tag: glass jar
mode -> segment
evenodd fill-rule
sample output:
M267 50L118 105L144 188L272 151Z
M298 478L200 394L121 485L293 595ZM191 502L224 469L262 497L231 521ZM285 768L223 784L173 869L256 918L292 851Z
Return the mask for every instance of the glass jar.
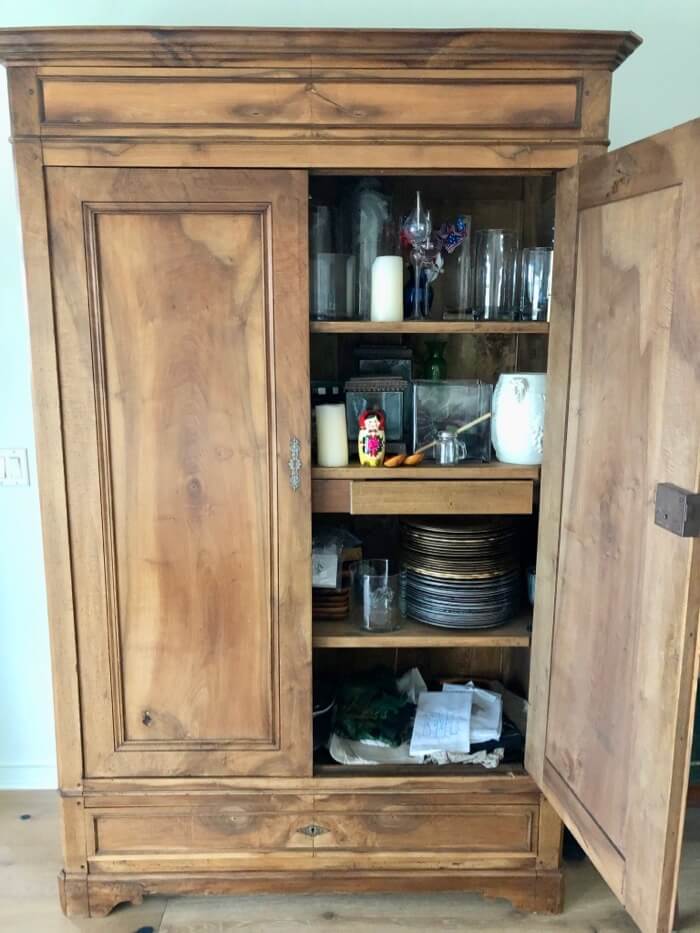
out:
M456 465L458 462L467 458L467 448L466 443L457 437L456 432L452 431L442 431L437 434L435 446L435 461L440 465Z
M355 617L361 629L372 632L383 632L395 630L400 627L402 616L402 601L401 574L399 566L392 561L384 559L362 560L353 567L356 605Z

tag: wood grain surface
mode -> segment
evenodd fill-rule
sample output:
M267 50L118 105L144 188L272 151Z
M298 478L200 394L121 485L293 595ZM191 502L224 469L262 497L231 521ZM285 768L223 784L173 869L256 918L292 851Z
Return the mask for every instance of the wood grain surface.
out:
M574 79L478 79L436 81L433 77L418 81L387 75L376 81L342 78L336 81L322 79L261 77L253 81L231 80L159 78L97 80L46 77L42 82L44 120L49 124L79 124L83 126L224 125L415 126L541 128L576 128L580 121L580 83Z
M191 28L17 28L0 30L0 62L58 64L101 63L110 67L139 64L178 66L281 64L297 67L319 66L355 69L383 61L398 68L487 66L513 68L523 64L602 67L613 71L642 41L635 33L622 31L473 29L469 30L329 29Z
M528 612L512 621L493 629L454 631L447 631L405 618L397 631L383 633L362 631L355 621L315 621L313 625L313 647L349 648L410 647L484 647L488 646L509 647L528 647L530 639L529 630L532 618Z
M584 164L581 170L576 289L560 541L543 786L559 811L583 841L591 857L643 930L671 930L697 676L697 631L700 606L700 550L694 540L677 537L654 525L655 484L669 481L693 491L700 485L699 261L698 244L693 232L700 192L697 154L700 148L700 120Z
M448 467L436 465L434 461L427 460L413 467L403 465L399 468L374 469L361 466L357 461L353 461L346 467L312 467L312 479L316 481L333 482L340 480L365 481L418 480L531 480L537 482L540 475L540 466L506 464L496 460L485 463L464 463Z
M310 598L301 584L300 565L308 566L308 519L298 513L310 499L308 481L295 498L286 494L290 435L297 434L307 464L308 419L285 402L308 377L304 340L306 315L303 286L293 252L278 250L279 225L297 229L304 204L305 178L293 174L56 172L49 179L57 303L72 540L82 571L76 582L79 642L94 648L81 658L81 691L93 710L85 741L88 773L246 773L252 768L302 773L310 767L304 750L311 734L305 704L311 634L295 614ZM284 280L284 316L272 314ZM295 626L284 625L285 612L294 612ZM114 686L105 697L105 678ZM79 254L87 257L87 277Z
M275 744L273 604L271 554L273 533L270 433L273 400L267 365L269 316L264 288L266 256L253 245L265 241L265 207L169 209L157 204L109 211L95 208L95 292L101 305L93 310L96 326L102 325L104 372L96 389L102 400L109 447L104 451L110 489L124 713L123 742L212 741L234 738Z
M534 609L531 654L531 675L529 685L529 711L525 758L528 770L540 784L543 780L550 684L550 677L561 516L563 504L563 485L576 279L576 256L578 237L579 166L558 175L556 193L557 240L554 252L551 309L551 330L548 349L548 382L558 390L548 394L545 416L543 461L541 471L536 571L537 591Z
M387 514L410 515L531 514L533 504L533 482L528 480L444 480L407 480L401 483L352 481L350 495L350 513L354 515L368 515Z

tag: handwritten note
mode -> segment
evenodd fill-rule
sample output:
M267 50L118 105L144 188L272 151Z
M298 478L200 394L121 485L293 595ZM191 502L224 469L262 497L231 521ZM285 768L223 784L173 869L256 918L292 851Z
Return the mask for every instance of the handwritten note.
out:
M476 687L471 682L465 686L451 683L444 684L443 691L448 692L454 691L471 692L472 696L470 731L470 742L474 744L500 740L502 730L502 711L503 701L501 696L497 693Z
M469 753L470 747L470 726L472 695L471 691L456 691L452 692L425 692L419 695L417 710L410 745L410 755L420 757L434 753L445 752Z

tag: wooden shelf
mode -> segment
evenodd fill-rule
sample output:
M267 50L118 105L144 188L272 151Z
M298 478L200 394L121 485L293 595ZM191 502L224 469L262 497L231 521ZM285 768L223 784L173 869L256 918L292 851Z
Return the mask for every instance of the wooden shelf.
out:
M422 334L430 336L436 334L480 334L484 335L549 334L549 322L515 321L440 321L436 320L389 322L375 322L363 320L349 321L310 321L310 332L321 334Z
M408 778L417 779L455 778L459 779L472 778L485 785L497 781L518 779L520 786L519 790L524 793L527 789L527 784L531 781L532 791L536 790L535 782L526 771L522 764L514 763L502 763L493 769L486 769L481 765L464 764L430 765L411 764L399 765L347 765L334 762L330 763L314 764L313 771L314 777L334 779L351 778L395 779ZM463 783L460 788L465 789Z
M497 461L450 466L437 466L433 461L425 461L415 467L377 468L364 467L355 462L346 467L325 467L313 466L311 472L312 480L414 480L418 479L433 480L509 480L513 479L539 481L540 466L509 465Z
M407 648L422 647L429 648L458 647L529 647L531 614L528 610L504 625L496 628L475 630L452 630L431 626L407 619L398 631L383 633L362 632L352 621L317 621L313 623L312 643L314 647L333 648Z

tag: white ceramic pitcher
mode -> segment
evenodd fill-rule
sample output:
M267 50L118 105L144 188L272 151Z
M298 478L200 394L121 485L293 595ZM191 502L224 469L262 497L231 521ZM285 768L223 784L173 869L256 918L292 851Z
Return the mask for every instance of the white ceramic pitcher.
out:
M514 464L533 465L542 463L545 406L546 396L546 373L514 373L500 375L494 392L492 406L492 442L498 458L501 462Z

